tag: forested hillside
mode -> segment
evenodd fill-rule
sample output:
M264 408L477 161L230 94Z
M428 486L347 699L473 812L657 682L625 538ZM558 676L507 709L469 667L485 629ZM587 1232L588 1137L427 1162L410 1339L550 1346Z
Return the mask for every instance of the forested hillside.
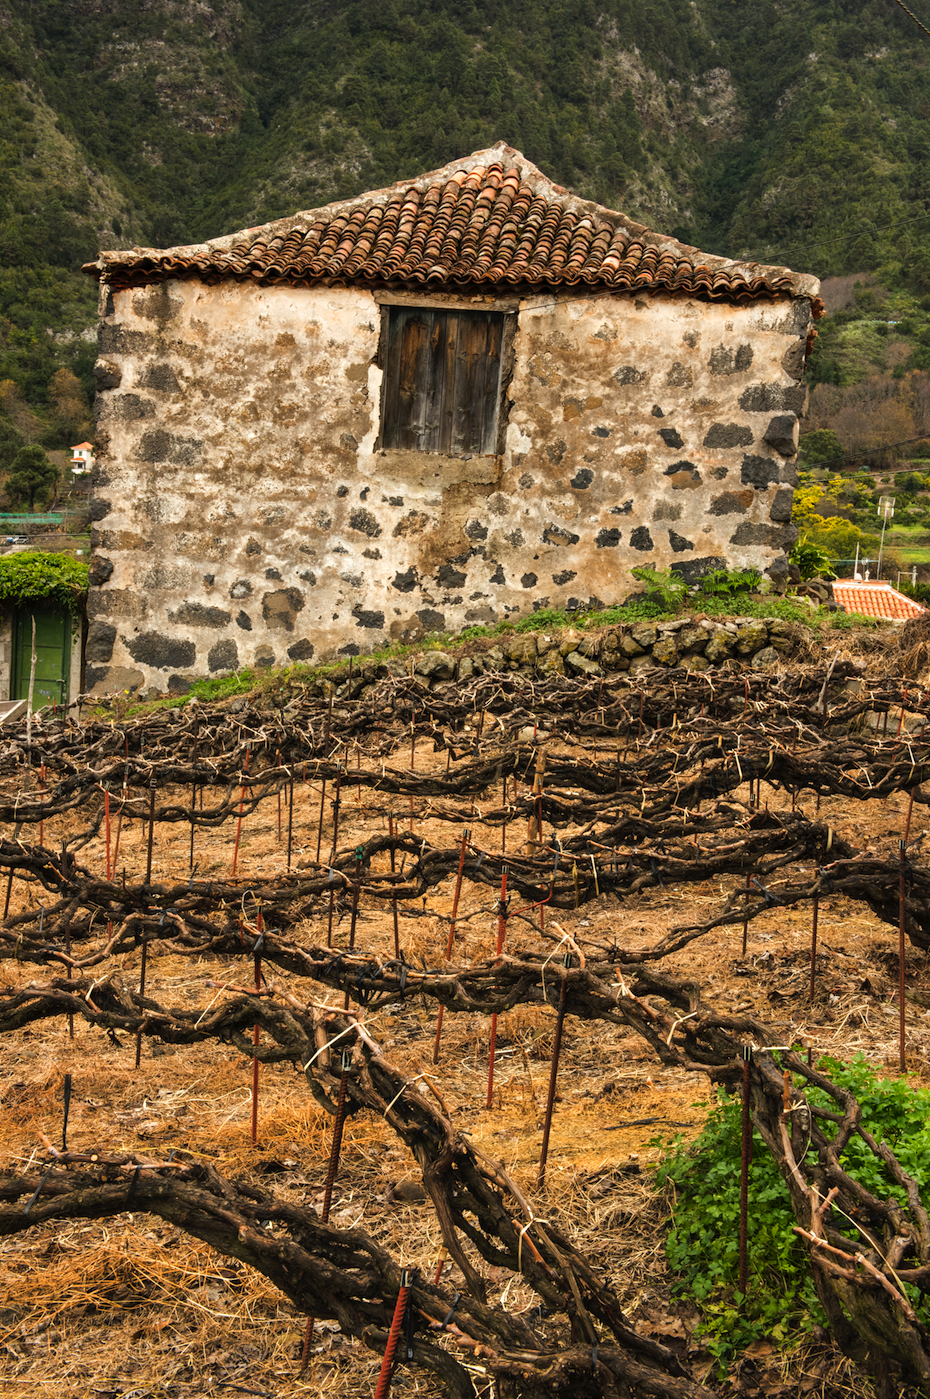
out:
M0 401L28 430L30 410L49 432L80 408L63 367L88 387L95 288L76 270L102 246L165 245L215 235L413 175L502 138L575 190L714 252L758 257L822 274L877 273L880 283L920 298L930 291L930 39L893 0L408 0L0 0ZM925 22L930 23L929 0L913 0Z

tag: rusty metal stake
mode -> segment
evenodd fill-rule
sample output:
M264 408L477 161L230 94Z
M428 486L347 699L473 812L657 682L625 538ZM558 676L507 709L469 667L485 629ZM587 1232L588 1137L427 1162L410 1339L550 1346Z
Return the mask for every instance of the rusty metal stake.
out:
M545 1183L545 1175L553 1111L565 1013L567 978L564 974L561 980L546 1106L541 1149L538 1169L537 1188L543 1190ZM563 965L566 970L571 966L571 953L566 953L563 958Z
M321 1214L321 1222L328 1223L335 1178L338 1170L344 1126L348 1070L351 1066L352 1053L345 1049L342 1053L339 1090L329 1162L324 1187L324 1196ZM308 1363L315 1318L310 1314L307 1318L301 1354L300 1373L304 1372Z
M400 959L397 899L395 895L392 899L393 926L394 934L394 953L395 959ZM389 834L392 841L390 853L390 864L392 876L395 872L395 851L393 843L395 832L394 819L392 813L389 817Z
M446 950L446 962L451 960L454 942L457 913L461 891L469 832L465 827L462 834L458 866L450 922L450 926ZM432 1061L434 1065L438 1064L441 1042L444 1006L440 1004L438 1014Z
M252 1074L251 1146L255 1149L257 1142L258 1109L259 1097L259 1074L260 1062L253 1052ZM263 915L259 906L256 917L257 937L253 950L255 991L260 991L262 979L261 966L261 951L264 940ZM258 1047L260 1040L260 1026L256 1023L253 1027L253 1046Z
M335 880L333 868L330 866L329 875L329 899L328 914L327 937L327 947L332 947L332 929L334 908L335 890Z
M240 786L240 794L239 811L231 872L231 876L235 877L237 870L238 855L240 842L243 814L245 786L243 781ZM249 765L250 750L246 749L243 775L247 774Z
M354 951L356 926L357 921L360 886L358 878L353 884L348 951ZM349 1010L350 997L347 989L344 1000L344 1010Z
M819 896L815 895L812 904L811 946L810 959L810 975L809 1002L813 1003L815 993L816 961L819 905Z
M745 1297L748 1284L748 1182L752 1143L752 1130L750 1106L750 1072L753 1054L751 1047L744 1046L742 1052L742 1120L740 1198L739 1271L739 1291Z
M508 875L508 868L505 864L502 870L502 875L498 915L498 932L496 954L499 958L502 952L506 935L507 919L507 904L506 895ZM488 1076L486 1106L489 1111L493 1104L493 1085L495 1065L498 1015L495 1011L491 1017Z
M906 852L909 848L902 840L898 846L898 1058L902 1073L905 1072L905 880Z
M407 1306L413 1281L413 1272L405 1269L401 1275L401 1283L375 1391L374 1399L388 1399L394 1366L395 1353L407 1310Z
M343 771L343 766L341 762L337 767L337 772L333 805L333 832L332 849L329 862L331 866L336 854L340 822L341 802L341 787Z
M532 793L534 804L534 813L528 818L527 840L531 842L534 838L534 819L535 821L535 842L542 843L542 801L546 754L544 750L540 749L537 756L534 784Z
M332 947L332 929L335 893L334 872L332 867L336 852L339 828L341 803L340 798L342 771L342 765L338 764L333 807L333 843L329 858L330 876L330 888L328 918L327 946Z
M197 795L198 785L194 779L191 789L191 817L189 863L189 869L194 870L194 851ZM195 719L193 735L194 740L193 749L191 756L192 766L196 764L197 758L197 740L199 725L199 720Z
M324 776L322 782L318 827L318 836L316 854L316 860L319 864L320 856L325 804L326 782L326 777Z
M146 873L145 884L149 885L151 881L153 850L154 828L155 799L157 785L156 780L153 776L150 781L150 795Z
M67 969L67 979L70 983L72 979L72 968L70 960L72 948L71 931L71 921L70 916L67 917L65 934L66 952L69 959ZM69 1013L68 1019L69 1025L69 1039L74 1040L74 1018L73 1013ZM111 925L108 922L108 936L110 932ZM7 896L9 899L9 889Z
M143 929L142 940L142 947L140 971L139 996L143 997L145 992L147 969L147 942ZM137 1030L136 1039L135 1068L139 1069L141 1061L142 1029Z
M290 871L292 862L293 828L294 790L294 771L292 766L288 768L289 776L288 799L288 823L287 846L287 870Z
M62 1151L67 1152L67 1131L72 1092L72 1077L71 1073L64 1074L63 1097L62 1149Z

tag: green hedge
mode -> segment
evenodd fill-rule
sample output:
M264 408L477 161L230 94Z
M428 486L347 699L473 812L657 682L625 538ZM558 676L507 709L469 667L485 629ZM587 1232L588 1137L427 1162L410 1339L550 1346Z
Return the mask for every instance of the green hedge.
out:
M74 614L81 613L88 586L88 565L68 555L37 552L21 552L0 556L0 601L18 604L43 601L59 605Z

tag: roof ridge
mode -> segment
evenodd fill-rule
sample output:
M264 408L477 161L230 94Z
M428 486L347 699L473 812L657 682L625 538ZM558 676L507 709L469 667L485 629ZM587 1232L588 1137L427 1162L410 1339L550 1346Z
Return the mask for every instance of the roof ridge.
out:
M522 153L501 141L416 177L198 244L104 252L84 270L118 287L187 276L309 283L326 279L461 286L492 283L597 287L619 291L667 289L724 300L742 301L781 295L817 298L818 279L780 267L720 257L653 231L618 211L585 199L551 180Z

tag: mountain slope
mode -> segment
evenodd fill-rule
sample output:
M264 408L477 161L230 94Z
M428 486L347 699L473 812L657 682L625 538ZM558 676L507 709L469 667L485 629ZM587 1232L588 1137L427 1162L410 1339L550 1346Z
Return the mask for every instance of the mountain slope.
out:
M165 245L215 235L392 182L504 138L562 184L713 252L759 258L821 273L879 270L884 281L930 292L930 42L892 0L467 0L136 0L0 0L0 381L10 379L42 413L54 370L66 364L86 379L93 348L79 333L92 322L93 288L76 271L100 246Z

